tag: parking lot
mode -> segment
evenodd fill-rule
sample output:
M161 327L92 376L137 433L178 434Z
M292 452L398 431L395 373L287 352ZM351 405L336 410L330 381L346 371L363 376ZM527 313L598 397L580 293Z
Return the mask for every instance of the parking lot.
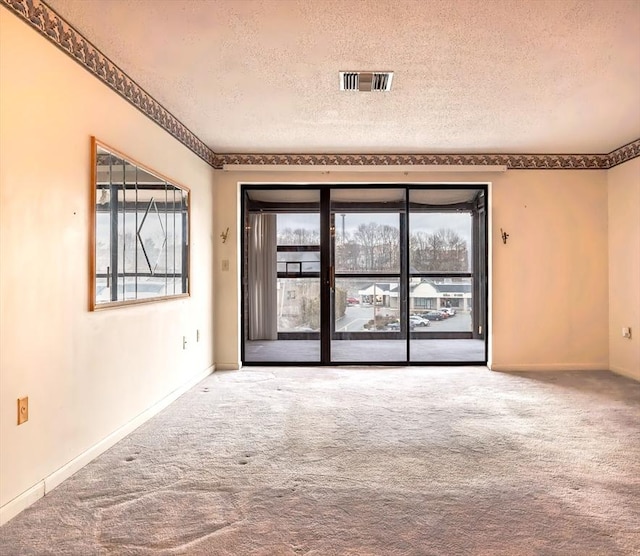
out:
M336 320L335 330L339 332L348 332L367 331L365 325L374 318L374 307L370 305L358 306L360 305L347 306L344 316ZM472 324L470 312L457 312L456 315L440 321L430 321L429 327L416 327L414 331L437 332L468 332L472 330ZM383 307L375 307L375 314L382 316L388 315L392 317L397 317L397 312Z

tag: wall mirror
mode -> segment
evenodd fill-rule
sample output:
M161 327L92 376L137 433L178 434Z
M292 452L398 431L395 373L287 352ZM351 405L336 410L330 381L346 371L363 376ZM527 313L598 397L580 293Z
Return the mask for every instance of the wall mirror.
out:
M92 269L91 310L185 296L189 293L189 189L179 185L92 138L93 172L92 182L94 218L91 264Z

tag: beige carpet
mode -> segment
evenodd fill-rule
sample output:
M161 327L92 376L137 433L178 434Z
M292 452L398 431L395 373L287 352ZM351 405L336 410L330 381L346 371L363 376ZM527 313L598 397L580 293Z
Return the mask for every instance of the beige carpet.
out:
M388 369L257 368L212 375L142 427L0 529L1 555L71 554L200 555L558 555L640 555L640 384L605 372L505 374L474 368L394 368Z

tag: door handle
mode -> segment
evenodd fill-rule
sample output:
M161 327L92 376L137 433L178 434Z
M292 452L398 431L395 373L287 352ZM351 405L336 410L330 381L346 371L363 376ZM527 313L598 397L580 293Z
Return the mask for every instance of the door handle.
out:
M332 265L330 268L330 280L329 278L330 283L331 284L329 284L332 291L335 291L335 266Z

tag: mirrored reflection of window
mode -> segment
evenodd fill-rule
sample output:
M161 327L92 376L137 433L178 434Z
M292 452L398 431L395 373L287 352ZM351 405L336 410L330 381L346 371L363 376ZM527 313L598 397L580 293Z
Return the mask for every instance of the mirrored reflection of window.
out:
M189 294L188 263L189 191L137 164L94 140L93 150L95 179L93 186L95 194L95 242L93 248L93 287L91 309Z

